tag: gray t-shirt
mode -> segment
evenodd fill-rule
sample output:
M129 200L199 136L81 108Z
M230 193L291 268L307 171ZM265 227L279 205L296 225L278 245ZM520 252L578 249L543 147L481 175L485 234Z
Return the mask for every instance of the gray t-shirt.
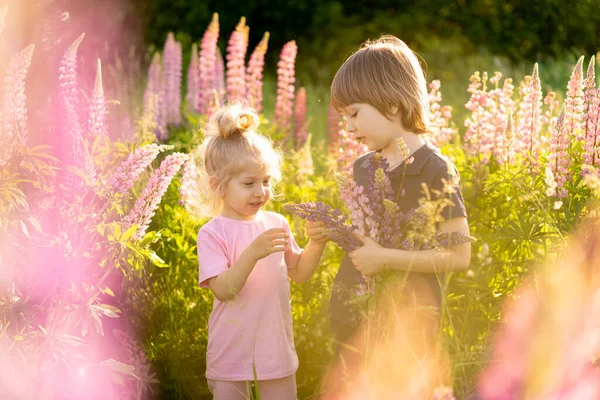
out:
M412 155L414 161L407 165L401 164L390 171L390 176L397 200L398 205L402 211L406 212L417 207L419 199L423 197L422 183L426 184L428 188L441 191L443 187L443 180L449 180L449 170L458 176L458 172L454 164L441 154L435 146L426 143ZM350 304L351 287L364 282L362 276L353 265L348 255L345 255L342 261L334 282L329 308L332 330L337 339L344 341L349 334L337 333L343 331L353 330L357 328L361 318ZM467 216L463 198L459 187L450 198L455 205L446 207L441 213L445 219ZM371 152L356 159L354 163L354 179L359 185L366 186L366 167L375 152ZM437 303L432 305L439 307L441 300L441 289L436 275L410 272L410 276L421 275L430 287Z

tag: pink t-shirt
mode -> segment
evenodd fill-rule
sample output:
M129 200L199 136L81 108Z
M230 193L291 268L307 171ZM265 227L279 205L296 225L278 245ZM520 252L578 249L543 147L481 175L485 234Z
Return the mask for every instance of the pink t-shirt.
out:
M252 364L254 358L258 380L265 380L282 378L294 374L298 367L298 360L294 344L290 300L290 286L287 269L295 267L302 251L293 238L287 220L277 213L260 211L252 221L230 219L219 215L204 225L198 235L199 282L201 287L208 288L207 280L218 275L235 263L241 254L261 233L273 228L283 228L289 235L288 245L285 252L274 253L258 261L244 286L233 300L223 302L215 298L208 328L207 368L206 377L214 380L237 381L254 379Z

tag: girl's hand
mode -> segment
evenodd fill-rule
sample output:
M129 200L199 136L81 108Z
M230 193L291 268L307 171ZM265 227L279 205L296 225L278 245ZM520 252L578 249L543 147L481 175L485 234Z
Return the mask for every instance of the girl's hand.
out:
M327 235L323 233L323 229L325 228L326 224L320 221L307 221L305 228L306 234L311 241L321 244L326 244L329 239Z
M245 251L250 252L250 256L256 261L266 257L271 254L277 252L283 252L288 243L287 238L290 236L281 228L274 228L266 231L259 235L250 245Z
M348 254L350 257L355 268L364 276L369 276L377 274L382 270L384 265L383 260L380 259L379 255L381 255L382 246L370 237L362 236L356 234L355 236L364 243L364 246L349 253Z

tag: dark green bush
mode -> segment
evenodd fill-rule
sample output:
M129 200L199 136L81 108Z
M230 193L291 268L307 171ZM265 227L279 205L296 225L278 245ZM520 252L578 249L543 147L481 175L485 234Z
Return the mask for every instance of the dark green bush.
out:
M398 35L418 52L430 50L430 44L435 37L459 41L464 52L471 53L485 49L494 54L505 56L512 60L530 63L548 58L564 57L574 53L591 55L600 49L600 3L596 0L581 0L567 6L557 0L517 0L509 2L489 0L459 1L432 0L428 2L376 0L368 2L353 2L305 0L269 1L263 0L196 1L182 0L131 0L142 14L147 43L161 47L169 31L175 32L185 47L201 38L213 12L219 13L221 28L220 47L224 51L230 34L241 17L245 16L250 27L250 49L256 45L265 31L271 32L270 47L277 50L268 52L267 68L273 72L280 48L289 40L296 40L299 46L298 71L300 80L327 81L350 52L367 38L375 38L384 33Z

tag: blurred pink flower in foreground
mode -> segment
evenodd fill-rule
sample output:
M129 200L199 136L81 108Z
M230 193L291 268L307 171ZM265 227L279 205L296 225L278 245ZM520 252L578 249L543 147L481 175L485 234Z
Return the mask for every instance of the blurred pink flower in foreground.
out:
M595 363L600 354L600 275L597 270L600 260L600 234L596 209L580 226L578 231L572 238L566 253L559 261L537 273L534 281L526 281L516 293L512 302L506 309L506 318L499 330L490 362L483 372L479 384L479 392L482 400L542 399L595 400L600 399L600 372Z

